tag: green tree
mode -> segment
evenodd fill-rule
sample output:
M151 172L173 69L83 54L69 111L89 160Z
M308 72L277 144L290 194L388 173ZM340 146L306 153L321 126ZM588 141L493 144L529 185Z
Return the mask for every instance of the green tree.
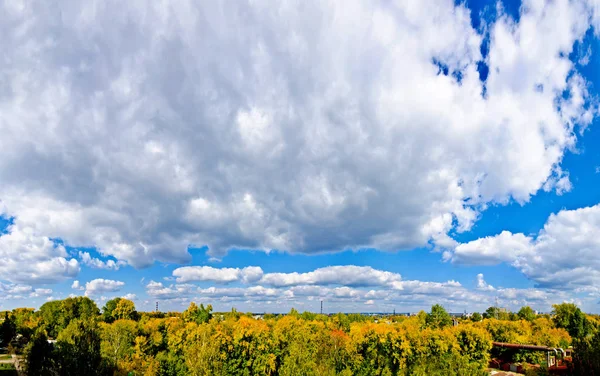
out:
M294 308L291 308L290 313L289 311L288 316L290 316L298 318L300 317L300 313Z
M32 308L17 308L12 310L12 317L16 326L16 332L24 336L28 341L34 332L37 323L37 319L35 318L34 309Z
M443 328L452 325L452 318L444 308L441 305L437 304L431 307L431 311L426 318L426 326L433 328Z
M199 324L203 323L207 323L212 317L212 305L208 304L205 308L202 303L199 308L194 302L191 302L188 308L182 313L182 317L184 321L189 322L195 322Z
M101 339L97 324L94 320L73 319L65 329L61 331L57 339L57 357L59 374L66 376L95 375L107 375L111 373L107 366L103 361L100 348L101 344Z
M417 321L419 325L420 328L425 328L427 324L427 320L428 314L423 310L422 310L418 312L416 316L417 317Z
M346 314L342 313L337 313L332 317L332 321L334 325L337 329L341 330L347 333L348 332L350 331L350 325L351 323L349 318Z
M25 350L25 367L27 375L34 376L52 376L58 373L55 362L55 356L53 346L52 344L48 343L48 338L43 330L37 330Z
M570 336L576 338L584 338L590 332L591 326L584 313L573 303L563 303L561 304L553 305L552 318L556 327L566 329Z
M102 341L101 346L101 353L104 358L109 360L112 365L116 366L118 362L127 358L134 352L134 342L137 335L137 325L135 321L129 320L117 320L111 324L102 324L101 337Z
M518 312L518 317L523 320L529 321L533 321L536 317L537 316L535 312L532 308L528 306L523 306Z
M471 317L471 320L475 322L478 322L482 320L482 315L480 313L476 312L474 312Z
M103 308L102 309L102 318L104 322L110 323L114 321L115 319L114 315L114 311L117 306L117 305L122 298L118 297L107 301Z
M114 319L121 319L136 320L138 315L134 304L131 300L125 299L120 299L117 304L113 312Z
M4 346L7 346L16 335L16 325L13 319L8 313L9 312L5 312L5 316L3 321L0 325L0 340Z
M87 297L75 297L73 298L68 298L63 300L61 306L61 310L59 317L60 328L66 328L72 320L79 319L86 320L98 318L99 310L94 301Z
M57 300L44 303L39 310L39 314L41 318L43 327L44 327L49 337L54 338L58 335L58 332L64 327L61 327L61 323L63 320L61 319L62 311L61 307L63 301Z
M575 350L573 358L573 375L581 376L594 375L600 375L600 331L596 331L590 338L576 338L573 343Z
M484 318L495 318L501 320L508 320L510 317L509 313L504 309L499 308L499 307L492 306L487 309L483 315Z

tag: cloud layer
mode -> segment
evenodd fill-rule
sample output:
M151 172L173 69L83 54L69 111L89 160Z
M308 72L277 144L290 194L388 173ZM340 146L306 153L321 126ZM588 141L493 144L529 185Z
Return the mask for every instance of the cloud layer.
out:
M167 281L143 283L145 296L184 304L195 298L261 304L305 304L316 301L372 307L425 306L433 301L454 306L487 306L495 296L510 304L546 304L577 296L598 299L600 279L600 205L552 214L537 235L504 232L460 244L453 239L457 233L469 231L487 207L515 201L524 205L541 190L561 195L573 189L569 171L561 164L566 151L576 149L578 140L597 115L599 103L575 65L589 63L592 49L574 50L574 45L600 30L597 0L523 1L517 21L498 9L474 30L469 9L453 0L397 1L239 1L115 2L0 1L0 40L5 58L0 59L0 215L7 228L0 228L0 292L9 299L51 298L50 284L63 284L68 290L101 299L114 295L138 298L144 291L124 291L125 283L107 275L162 263L189 264L191 248L208 247L209 258L220 259L232 248L307 254L371 248L390 252L428 246L454 265L511 265L532 281L531 288L508 288L479 274L468 287L455 281L404 280L398 273L355 265L329 266L303 272L266 272L260 267L221 268L208 266L178 266ZM83 270L97 269L89 276L79 274Z
M588 124L594 115L586 85L567 56L592 23L592 8L582 1L526 2L518 24L501 13L481 30L471 28L469 10L449 0L418 1L292 2L275 5L268 1L148 3L141 1L91 3L65 2L2 2L1 41L7 59L0 60L0 170L2 214L15 219L8 235L0 236L0 256L10 264L0 267L0 279L15 281L49 281L75 276L80 265L47 239L61 239L67 246L94 247L102 254L141 268L155 261L182 263L190 261L188 246L208 245L210 254L219 257L232 247L309 253L366 247L394 250L423 246L432 240L439 246L453 245L447 231L469 229L487 203L524 202L541 189L570 190L568 174L559 167L564 152L575 145L577 128ZM116 268L121 264L99 264L89 258L85 263L93 267ZM490 68L484 82L476 68L482 64ZM481 55L483 39L489 38L489 54Z
M187 283L174 283L166 286L163 282L151 281L146 284L146 293L152 299L185 306L191 301L210 302L220 307L229 304L243 304L247 307L261 310L270 305L274 311L284 311L290 307L310 307L313 311L318 308L315 304L323 300L328 307L357 311L406 309L412 310L418 307L425 308L433 302L443 304L449 309L459 312L465 309L472 310L484 310L495 303L498 298L503 306L515 309L523 305L529 305L546 310L550 310L550 305L571 299L571 294L559 289L550 289L493 287L486 282L483 274L478 274L475 283L476 288L472 289L452 280L443 282L412 280L403 280L399 274L371 268L351 265L342 265L316 269L305 273L264 273L261 278L250 281L243 279L243 269L227 268L210 268L210 278L185 279ZM234 286L215 286L205 287L194 282L223 284L224 276L234 276L238 278L227 278L227 283ZM176 269L172 275L181 275L180 270ZM261 268L253 267L256 271Z

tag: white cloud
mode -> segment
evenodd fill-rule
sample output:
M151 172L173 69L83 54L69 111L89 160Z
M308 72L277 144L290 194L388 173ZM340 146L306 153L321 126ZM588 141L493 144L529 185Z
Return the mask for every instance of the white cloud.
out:
M400 281L401 277L399 274L375 269L367 266L362 266L347 265L343 266L331 266L317 269L313 271L305 273L269 273L264 275L260 282L279 287L285 286L308 285L332 285L361 286L368 286L387 285L396 281Z
M45 296L49 295L53 293L53 290L51 289L44 289L38 288L36 289L35 289L34 293L36 297L41 296Z
M445 253L444 257L455 263L475 265L493 265L502 262L511 262L517 259L524 257L533 253L532 246L532 239L522 234L513 234L507 231L504 231L498 235L486 237L457 245L453 251Z
M146 286L146 291L149 296L160 299L167 300L175 299L188 296L197 291L197 287L189 284L177 284L166 287L160 282L150 281Z
M133 300L131 301L137 300L137 298L136 294L129 293L122 296L123 299Z
M3 2L0 40L7 59L0 61L0 74L7 89L0 96L0 182L0 197L5 214L15 218L10 234L0 236L0 277L14 282L45 283L77 276L80 264L48 239L60 238L69 246L96 247L100 253L142 268L154 262L189 262L188 245L209 245L211 256L219 256L232 247L311 253L369 246L392 250L425 246L432 239L444 247L453 242L446 235L453 228L468 230L486 203L526 202L541 189L555 189L559 194L571 188L567 173L560 169L563 152L575 145L577 124L586 126L594 116L584 82L568 58L575 40L582 37L598 14L577 1L528 2L518 24L503 16L490 24L489 74L484 88L477 71L482 36L472 29L468 10L447 0L286 3L262 1L229 3L180 1L148 4L141 1L113 2L38 2L19 8ZM434 59L462 78L440 74Z
M573 210L563 210L550 216L541 231L534 237L529 237L522 234L515 234L505 231L496 236L479 239L459 245L454 250L446 252L446 257L454 263L465 264L494 264L505 262L513 265L541 287L569 290L597 285L600 283L600 240L597 235L600 231L600 205Z
M250 282L251 283L260 280L263 275L263 270L259 267L255 267L251 266L239 269L240 268L216 268L208 266L188 266L175 269L173 272L173 276L177 277L177 282L183 283L193 281L210 281L220 283L227 283L237 281L241 281L246 283Z
M98 295L103 293L120 291L125 284L124 282L120 281L104 279L95 279L86 283L85 288L85 296L91 296Z
M332 266L320 268L306 273L264 273L260 267L251 266L243 268L216 268L208 266L191 266L178 268L173 271L173 275L179 283L198 281L209 281L219 283L241 282L246 283L260 283L278 287L305 285L332 285L365 286L386 285L401 279L399 274L385 271L377 270L367 266L344 265L346 266Z
M478 310L482 311L495 303L495 299L500 299L500 304L516 310L525 304L547 312L552 304L568 300L572 294L556 289L518 288L493 287L485 281L483 274L477 274L477 287L471 291L453 279L445 282L413 280L403 280L396 274L374 269L356 269L356 265L339 266L340 270L349 271L368 276L373 282L365 284L360 280L346 278L344 273L338 274L335 278L329 277L330 269L322 268L329 271L323 275L320 269L305 273L266 273L263 278L242 286L201 288L191 283L174 283L167 286L160 282L151 281L146 286L146 293L154 299L184 306L195 300L215 304L222 309L229 309L229 304L236 306L243 305L249 309L264 310L266 304L276 304L280 312L293 307L302 307L309 305L315 309L322 300L328 309L359 311L366 305L375 305L377 309L398 310L403 308L409 310L429 309L432 304L442 304L449 309L457 312ZM597 297L597 291L587 290L589 297L584 299L588 303ZM266 285L274 274L281 283ZM239 278L235 280L226 279L232 284L242 283ZM393 278L376 278L389 273Z
M85 288L82 286L81 286L79 281L78 280L74 280L71 286L72 289L80 290L84 290Z
M494 287L490 285L485 281L484 276L481 272L477 276L477 288L478 290L489 291L494 291L495 289Z
M88 252L79 251L79 256L82 264L94 268L100 269L117 270L121 267L127 265L127 263L121 260L115 262L114 260L109 260L103 261L97 258L92 257Z
M4 261L0 262L0 279L18 283L38 284L58 282L77 275L80 269L78 261L68 256L64 246L55 243L47 237L38 235L32 227L22 228L16 225L8 226L9 233L0 236L0 258Z
M36 298L40 297L44 297L52 294L53 290L52 289L38 288L33 288L32 286L19 284L13 284L9 283L7 284L0 282L0 294L4 300L8 301L11 300L18 300Z

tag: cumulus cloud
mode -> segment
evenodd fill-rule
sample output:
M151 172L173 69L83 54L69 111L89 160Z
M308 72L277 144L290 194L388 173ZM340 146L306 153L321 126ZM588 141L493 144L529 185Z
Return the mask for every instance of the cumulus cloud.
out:
M85 288L82 286L81 286L79 281L78 280L74 280L71 286L72 289L80 290L84 290Z
M348 304L340 307L348 307L358 302L372 301L380 307L414 307L427 308L435 303L472 310L473 308L484 309L495 303L497 297L510 308L517 308L523 305L530 305L546 310L553 304L561 302L569 298L569 293L553 286L544 289L532 288L495 287L488 284L481 273L476 276L476 289L468 289L457 281L451 280L445 282L414 280L403 280L399 274L374 268L351 265L342 265L320 268L304 273L264 273L260 267L234 268L195 267L177 269L172 273L178 276L175 283L165 285L161 282L152 281L145 286L147 294L157 299L179 302L184 305L195 298L220 302L239 302L254 304L258 302L284 304L303 304L307 302L321 300L331 303ZM202 288L192 283L182 282L212 282L222 284L237 284L233 287L212 287ZM586 292L593 298L600 294L595 290L577 288L578 293ZM252 270L256 278L248 279L245 275L245 270ZM490 241L476 243L487 246L505 243ZM532 255L528 252L512 253L524 259L524 255ZM488 263L488 258L475 257Z
M4 261L0 262L0 279L17 283L41 284L46 283L54 283L77 275L81 269L77 260L69 257L63 245L57 244L47 237L38 235L32 227L22 228L17 225L12 225L7 228L8 233L0 236L0 258Z
M59 2L1 3L0 41L8 58L0 62L4 90L0 95L0 182L0 198L6 215L14 217L14 228L0 238L0 277L13 281L52 282L77 275L79 264L48 239L60 238L69 246L96 247L99 252L140 268L157 261L181 263L191 261L187 246L208 245L211 256L220 256L232 247L309 253L366 247L395 250L427 245L431 239L444 246L452 245L448 231L469 229L486 203L526 202L541 189L570 190L568 175L559 168L565 150L575 145L577 128L589 124L595 113L583 80L568 57L576 40L581 39L596 14L584 1L527 1L518 23L501 14L489 23L489 55L481 56L482 35L471 27L469 10L448 0L419 1L294 2L242 1L232 3L180 1L149 4L143 1ZM490 67L485 83L479 78L478 63Z
M53 290L51 289L37 288L30 294L30 297L43 297L51 295L53 292Z
M534 237L516 234L505 231L498 235L484 238L458 245L455 250L446 254L447 259L459 264L493 264L503 262L513 265L541 287L570 290L596 286L600 283L600 240L597 235L600 231L600 204L595 206L571 210L563 210L550 216L541 231Z
M386 285L401 279L399 274L385 271L377 270L367 266L344 265L346 266L332 266L320 268L310 272L304 273L293 272L289 273L264 273L260 267L251 266L243 268L218 268L207 266L191 266L178 268L173 271L173 275L179 283L198 281L208 281L218 283L228 283L232 282L253 283L258 282L277 287L305 285L330 285L365 286Z
M189 284L173 284L169 286L164 286L161 282L151 281L146 285L146 291L148 295L154 298L160 298L158 299L168 300L186 297L192 294L197 291L197 287L193 285Z
M98 258L92 257L88 252L84 252L80 251L79 256L82 264L94 268L100 269L117 270L121 267L127 265L127 263L121 260L116 261L110 260L103 261Z
M398 281L402 278L399 274L385 271L377 270L367 266L362 266L347 265L343 266L334 266L319 268L313 271L305 273L269 273L264 275L260 282L279 287L285 286L304 285L331 285L336 284L350 286L367 286L386 285L392 282Z
M120 281L104 279L95 279L86 283L85 288L85 296L91 296L98 295L109 292L113 292L120 291L125 284L124 282Z
M208 266L188 266L175 269L173 272L173 276L177 277L176 280L181 283L193 281L209 281L219 283L227 283L235 281L241 281L246 283L259 281L263 275L262 268L251 266L243 268L216 268Z
M507 231L504 231L498 235L486 237L457 245L452 252L447 252L443 255L446 259L458 264L479 265L494 265L503 262L511 262L519 258L525 257L532 254L532 239L522 234L513 234Z
M14 284L8 283L8 284L0 282L0 294L4 300L15 300L32 298L45 297L51 295L53 291L52 289L42 288L34 288L30 285Z
M439 303L458 312L465 310L483 310L495 303L495 298L510 309L517 309L523 305L530 305L542 310L549 310L551 304L558 303L569 299L569 292L551 288L541 289L535 288L493 287L485 281L483 274L477 274L477 285L475 289L468 289L455 280L443 281L402 280L399 274L371 268L347 265L321 268L305 273L264 273L262 278L249 281L242 280L242 269L234 268L221 268L199 269L203 272L193 277L194 273L181 273L186 282L205 282L228 283L236 286L218 287L219 286L201 287L192 283L173 283L166 285L161 282L151 281L145 286L147 295L158 300L185 305L194 300L222 304L224 308L229 304L243 304L250 309L264 310L266 304L275 304L281 310L313 304L313 310L318 301L324 301L328 307L335 309L347 309L360 311L364 305L373 305L380 309L428 309L432 304ZM598 297L598 291L587 288L585 292L589 293L590 299Z
M123 299L133 300L137 300L137 295L135 294L129 293L127 294L122 296Z
M489 291L494 291L495 289L494 287L490 285L485 281L484 277L485 276L481 273L477 275L477 288L478 290Z

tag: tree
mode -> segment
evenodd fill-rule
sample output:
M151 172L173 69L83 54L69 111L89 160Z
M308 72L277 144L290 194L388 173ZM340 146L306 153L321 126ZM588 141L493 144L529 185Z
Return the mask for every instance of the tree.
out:
M8 315L8 312L5 312L4 320L0 326L0 340L4 346L7 346L16 335L16 326L13 319Z
M600 375L600 331L598 331L590 338L576 338L573 343L575 350L573 360L573 375Z
M114 311L117 305L122 298L118 297L107 301L105 305L102 309L102 318L104 322L110 323L114 321L115 319L114 315Z
M528 321L532 321L536 318L536 314L534 310L530 307L528 306L524 306L519 310L517 314L520 319Z
M131 300L125 299L120 299L117 304L113 312L114 319L123 319L136 320L138 315L134 304Z
M423 310L422 310L418 312L416 316L419 328L425 328L427 324L427 320L428 314Z
M61 327L61 311L62 301L58 300L44 303L39 310L39 314L41 318L43 327L44 327L49 337L54 338L58 335L58 332L64 327Z
M22 335L25 339L29 340L39 324L40 318L35 315L33 308L17 308L12 311L12 318L16 326L16 332Z
M61 331L57 339L57 358L59 374L66 376L93 375L106 375L111 373L106 365L103 361L100 350L101 340L97 324L94 320L73 319L65 329Z
M58 373L56 369L54 349L52 344L48 343L48 338L43 330L38 330L33 336L25 350L25 367L28 375L43 376L51 376Z
M480 313L476 312L474 312L471 317L471 320L475 322L478 322L482 320L482 315Z
M504 309L499 308L499 307L492 306L487 309L483 315L484 318L495 318L501 320L508 320L509 318L509 313Z
M99 315L99 310L94 301L87 297L76 297L72 298L63 299L61 306L61 311L59 315L60 328L66 328L72 320L79 319L85 320L94 319Z
M434 328L443 328L452 325L452 318L442 306L437 304L431 307L431 311L426 318L426 326Z
M584 338L590 332L591 326L585 315L574 303L563 303L561 304L553 305L552 318L556 327L566 329L571 336L575 338Z
M134 342L137 335L137 326L135 321L129 320L118 320L110 324L102 324L101 329L101 336L102 340L101 347L101 352L104 358L109 359L112 364L116 366L118 362L124 360L133 353L134 347Z
M290 316L298 318L300 317L300 313L294 308L291 308L290 313L289 311L288 316Z
M212 305L208 304L205 308L202 303L199 308L194 302L191 302L188 308L182 313L182 317L184 321L189 322L195 322L199 324L203 323L207 323L212 317Z

